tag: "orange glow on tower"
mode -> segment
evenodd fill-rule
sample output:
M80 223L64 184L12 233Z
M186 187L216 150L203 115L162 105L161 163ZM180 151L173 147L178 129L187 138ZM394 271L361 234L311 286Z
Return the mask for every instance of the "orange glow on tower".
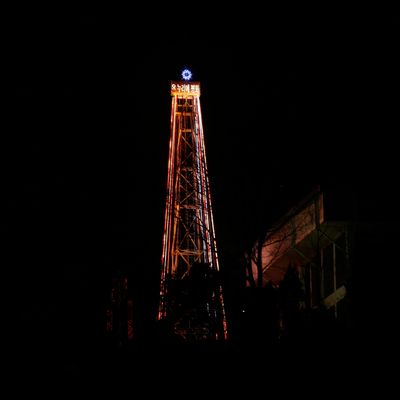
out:
M190 82L191 71L185 70L182 75L187 81L171 82L171 118L165 218L164 224L160 297L158 320L167 319L172 322L176 333L188 340L200 340L205 339L222 340L227 338L226 322L222 291L219 279L219 266L212 209L200 101L200 82Z

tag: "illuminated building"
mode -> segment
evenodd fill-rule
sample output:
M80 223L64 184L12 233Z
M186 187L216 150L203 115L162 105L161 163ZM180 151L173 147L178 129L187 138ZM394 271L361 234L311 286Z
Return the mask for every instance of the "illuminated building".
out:
M268 283L278 288L290 266L297 271L304 293L304 309L310 311L324 309L333 320L346 322L349 318L349 302L348 289L352 276L356 249L354 236L360 237L362 227L355 224L352 208L352 196L345 191L335 190L318 187L290 210L266 233L262 240L254 245L251 254L247 254L247 287L253 287L257 286L265 287Z
M183 81L171 82L171 117L166 206L163 239L162 263L158 320L171 321L175 333L187 340L222 340L227 338L225 313L221 286L219 282L219 268L211 201L200 101L200 83L191 81L191 72L185 69L182 74Z

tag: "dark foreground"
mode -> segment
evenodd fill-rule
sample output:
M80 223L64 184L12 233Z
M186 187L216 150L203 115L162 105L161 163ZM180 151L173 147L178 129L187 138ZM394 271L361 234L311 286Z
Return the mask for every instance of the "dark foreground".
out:
M199 385L214 381L228 385L256 384L255 380L262 376L268 380L274 376L284 377L304 375L315 376L328 376L339 366L341 376L352 377L354 365L360 362L360 347L347 337L339 340L328 342L316 341L312 343L280 343L268 348L266 343L249 343L240 346L228 342L195 344L181 343L157 344L153 343L139 344L117 348L103 348L99 350L72 352L66 354L63 363L62 376L72 380L93 378L98 379L105 379L110 382L117 381L141 384L146 380L152 381L156 386L158 382L190 382L197 381Z

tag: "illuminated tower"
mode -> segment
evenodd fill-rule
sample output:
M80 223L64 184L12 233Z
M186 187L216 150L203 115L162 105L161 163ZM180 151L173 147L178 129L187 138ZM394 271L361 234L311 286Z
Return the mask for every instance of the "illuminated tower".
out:
M175 332L187 340L223 340L227 337L225 313L221 286L219 280L219 267L213 220L200 102L200 83L191 81L191 72L185 69L182 73L183 82L171 82L171 130L169 153L166 206L164 227L160 295L158 319L171 322Z

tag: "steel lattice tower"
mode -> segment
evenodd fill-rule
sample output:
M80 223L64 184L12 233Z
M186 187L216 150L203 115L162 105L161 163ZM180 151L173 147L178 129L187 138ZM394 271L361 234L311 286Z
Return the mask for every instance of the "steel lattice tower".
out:
M163 240L162 265L158 319L172 322L175 332L186 339L198 341L203 339L222 340L227 338L226 321L221 285L219 281L219 266L212 211L200 102L200 83L190 81L191 75L190 71L186 70L181 74L185 81L171 82L171 118L166 205Z

